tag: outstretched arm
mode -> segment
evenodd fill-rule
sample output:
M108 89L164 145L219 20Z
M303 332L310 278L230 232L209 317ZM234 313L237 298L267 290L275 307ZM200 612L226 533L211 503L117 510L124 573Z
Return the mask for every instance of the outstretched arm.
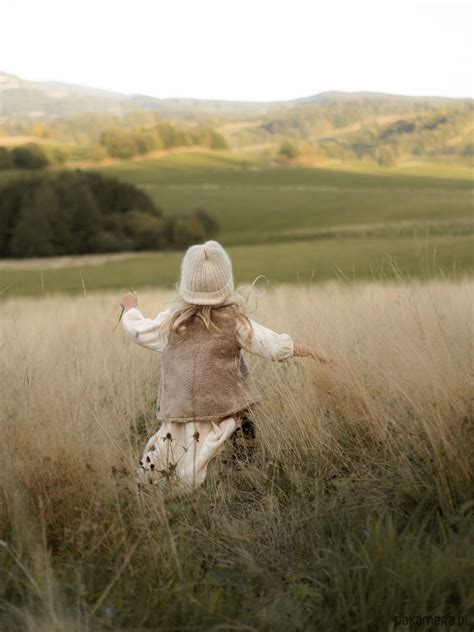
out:
M250 320L252 331L251 335L248 329L244 324L239 324L237 330L239 341L243 349L267 359L281 362L292 357L312 357L324 363L332 364L334 361L322 353L311 348L300 344L294 343L291 337L285 333L280 334L275 332L252 320Z
M272 361L283 361L293 356L293 342L290 336L285 333L278 333L250 319L251 331L243 322L238 322L237 329L237 334L239 342L242 348L251 353Z
M167 344L168 340L168 327L165 325L169 315L169 310L161 311L154 320L144 317L138 306L138 301L136 296L132 291L123 296L121 303L123 310L122 326L127 336L137 344L146 348L156 351L163 351Z

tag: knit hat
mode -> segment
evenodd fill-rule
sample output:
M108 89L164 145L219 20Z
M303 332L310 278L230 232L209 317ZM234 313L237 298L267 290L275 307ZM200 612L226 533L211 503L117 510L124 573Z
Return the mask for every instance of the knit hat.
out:
M206 243L192 246L187 250L181 265L181 277L179 287L180 295L185 302L198 305L215 305L221 303L233 292L234 288L231 260L222 246L217 241L207 241Z

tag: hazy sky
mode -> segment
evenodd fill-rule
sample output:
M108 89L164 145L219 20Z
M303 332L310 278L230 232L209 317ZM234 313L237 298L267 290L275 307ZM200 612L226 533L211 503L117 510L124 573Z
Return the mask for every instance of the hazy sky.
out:
M160 97L188 97L251 100L280 100L306 96L328 90L366 90L415 95L472 96L473 44L473 7L471 1L389 0L83 0L0 0L0 70L33 80L57 80L127 93L140 93Z

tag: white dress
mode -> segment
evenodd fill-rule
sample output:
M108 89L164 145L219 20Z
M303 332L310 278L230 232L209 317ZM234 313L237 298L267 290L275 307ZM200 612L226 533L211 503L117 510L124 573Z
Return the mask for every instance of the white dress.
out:
M204 482L209 461L222 450L225 442L236 428L238 421L233 417L229 417L218 422L205 421L187 422L162 422L158 432L149 439L140 462L142 469L147 472L148 480L156 483L173 481L185 489L194 489ZM236 331L238 340L242 349L269 360L282 361L293 355L294 347L291 337L286 333L279 334L250 319L253 332L251 338L246 325L238 322ZM136 344L157 352L163 351L168 343L170 310L161 311L154 319L145 318L139 308L131 308L125 312L122 321L124 331Z

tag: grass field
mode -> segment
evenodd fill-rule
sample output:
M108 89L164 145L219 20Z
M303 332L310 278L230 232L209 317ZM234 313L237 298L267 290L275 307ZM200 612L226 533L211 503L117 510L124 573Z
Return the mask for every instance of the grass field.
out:
M248 163L248 168L242 169L243 159L216 152L175 155L158 160L111 166L100 171L136 184L149 193L156 203L167 212L173 213L203 206L216 216L221 225L220 238L229 245L283 241L296 238L295 229L306 238L319 234L322 229L344 227L349 230L361 225L368 227L391 223L393 235L397 233L396 222L413 223L415 232L418 224L425 224L424 228L433 229L438 221L451 222L454 226L444 225L444 235L456 230L456 222L472 222L472 183L463 169L464 178L431 177L378 169L364 172L329 168L275 168L256 163Z
M458 618L474 612L474 507L472 489L474 403L472 397L472 280L427 282L279 287L267 293L253 318L331 354L338 362L332 368L304 359L272 364L250 357L250 363L265 400L256 414L258 437L255 464L234 472L221 461L212 463L206 485L189 496L173 500L153 486L138 493L135 476L137 460L148 436L155 431L154 402L158 383L159 355L132 345L114 325L119 313L116 294L104 293L77 297L7 298L0 311L0 368L2 377L0 467L0 629L12 632L53 632L203 630L374 632L415 629L396 625L396 616L454 616L455 624L421 627L438 630L471 629L457 626ZM152 291L139 294L144 313L154 316L170 295Z
M248 282L260 274L266 275L271 285L284 282L303 283L337 278L354 279L406 277L460 276L473 273L473 249L472 184L464 167L445 167L441 178L439 165L425 165L385 170L370 164L336 165L318 168L274 168L252 156L236 156L227 152L198 152L103 167L102 172L134 183L146 190L168 214L203 206L216 216L220 224L219 240L231 251L238 282ZM115 288L154 286L170 287L177 281L182 253L133 254L128 258L112 262L105 256L103 265L90 266L88 257L52 270L47 259L25 269L22 265L0 264L0 296L27 294L32 295L58 291L75 293Z
M337 279L350 283L362 279L424 278L429 279L440 276L456 278L468 275L473 269L473 241L471 235L447 235L430 239L408 237L392 238L362 237L355 239L331 239L231 247L229 251L232 258L237 283L245 284L251 282L259 275L265 276L264 284L290 283L309 284L330 279ZM85 257L84 264L80 265L81 258L77 258L72 266L68 258L64 268L48 268L50 264L58 265L54 260L37 260L25 269L11 269L11 263L0 265L0 290L2 299L15 295L41 295L57 292L77 294L100 290L114 289L118 292L145 287L174 287L179 277L182 252L168 253L152 253L111 260L105 255L103 264L97 266L102 257L94 257L94 265L87 265L89 258Z

